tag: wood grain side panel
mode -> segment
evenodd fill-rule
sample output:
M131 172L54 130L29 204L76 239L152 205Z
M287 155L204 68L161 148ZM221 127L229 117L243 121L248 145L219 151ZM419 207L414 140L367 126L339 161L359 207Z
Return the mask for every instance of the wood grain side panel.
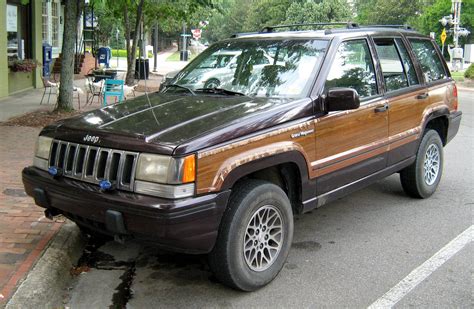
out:
M317 177L331 173L367 159L374 156L378 156L384 153L388 150L388 112L375 112L375 108L384 105L385 99L379 99L373 102L363 105L356 110L334 113L317 119L316 124L316 159L312 164L311 177Z
M295 150L301 152L308 164L307 169L309 170L309 164L315 159L315 146L314 133L310 133L304 136L293 138L290 135L305 132L314 131L314 121L308 121L303 123L280 129L226 145L198 153L197 172L197 176L196 185L198 194L201 194L219 190L226 176L234 169L242 165L252 161L271 156L278 153Z
M417 99L416 97L426 92L426 89L422 89L414 93L411 93L395 97L389 98L389 136L391 137L420 126L422 119L424 110L430 105L430 100L428 96L426 99Z

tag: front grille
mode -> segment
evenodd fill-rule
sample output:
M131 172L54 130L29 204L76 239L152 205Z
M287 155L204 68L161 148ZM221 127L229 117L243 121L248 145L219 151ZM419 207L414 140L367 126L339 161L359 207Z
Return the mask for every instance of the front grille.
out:
M49 162L49 166L53 166L62 169L64 176L71 178L96 184L105 179L115 184L116 188L129 191L133 191L134 176L138 158L138 153L107 148L91 146L68 142L58 140L54 140L51 147Z

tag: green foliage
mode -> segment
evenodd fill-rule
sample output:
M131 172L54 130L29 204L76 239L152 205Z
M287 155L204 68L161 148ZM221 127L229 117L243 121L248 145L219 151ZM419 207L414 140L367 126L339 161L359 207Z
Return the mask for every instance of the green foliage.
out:
M403 24L407 23L408 19L417 15L422 10L424 2L429 2L431 1L415 0L357 0L354 2L357 15L357 22L364 25L377 24Z
M303 3L293 2L288 9L286 15L286 24L320 22L326 22L349 21L351 18L351 13L347 1L343 0L325 0L321 1L307 1Z
M466 71L465 70L464 77L470 79L474 79L474 64L470 64L470 65Z
M204 29L203 34L204 39L213 42L227 38L236 33L258 31L267 26L289 23L339 21L348 21L352 19L352 13L347 0L223 0L215 7L209 19L209 25Z
M127 51L124 49L112 49L112 57L127 57Z

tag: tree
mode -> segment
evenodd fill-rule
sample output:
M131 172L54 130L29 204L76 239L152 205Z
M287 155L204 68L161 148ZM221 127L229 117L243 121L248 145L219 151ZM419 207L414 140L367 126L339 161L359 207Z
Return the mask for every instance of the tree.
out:
M289 24L300 23L332 22L344 22L350 20L352 15L350 8L346 0L323 0L319 1L307 1L303 3L293 2L287 10L285 23Z
M357 14L357 23L368 25L371 24L403 24L407 23L408 19L418 15L422 9L424 4L430 1L416 0L356 0L354 3Z
M74 72L75 50L76 37L78 25L84 4L84 0L65 0L65 11L64 26L61 59L61 69L59 93L56 110L61 111L68 111L73 110L73 86Z

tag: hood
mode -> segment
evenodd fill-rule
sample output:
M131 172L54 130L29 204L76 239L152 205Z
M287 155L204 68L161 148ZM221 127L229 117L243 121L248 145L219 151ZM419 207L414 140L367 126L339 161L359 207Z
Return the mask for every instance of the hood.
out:
M202 95L174 95L154 93L149 95L149 100L144 96L82 114L59 122L45 129L44 133L58 138L81 143L88 142L84 137L88 135L100 137L97 146L143 151L153 151L166 154L181 153L193 151L221 142L225 139L233 138L286 121L292 120L308 108L308 104L300 104L305 100L264 98L253 98L242 96ZM192 142L199 140L200 146ZM212 133L212 137L202 139Z

